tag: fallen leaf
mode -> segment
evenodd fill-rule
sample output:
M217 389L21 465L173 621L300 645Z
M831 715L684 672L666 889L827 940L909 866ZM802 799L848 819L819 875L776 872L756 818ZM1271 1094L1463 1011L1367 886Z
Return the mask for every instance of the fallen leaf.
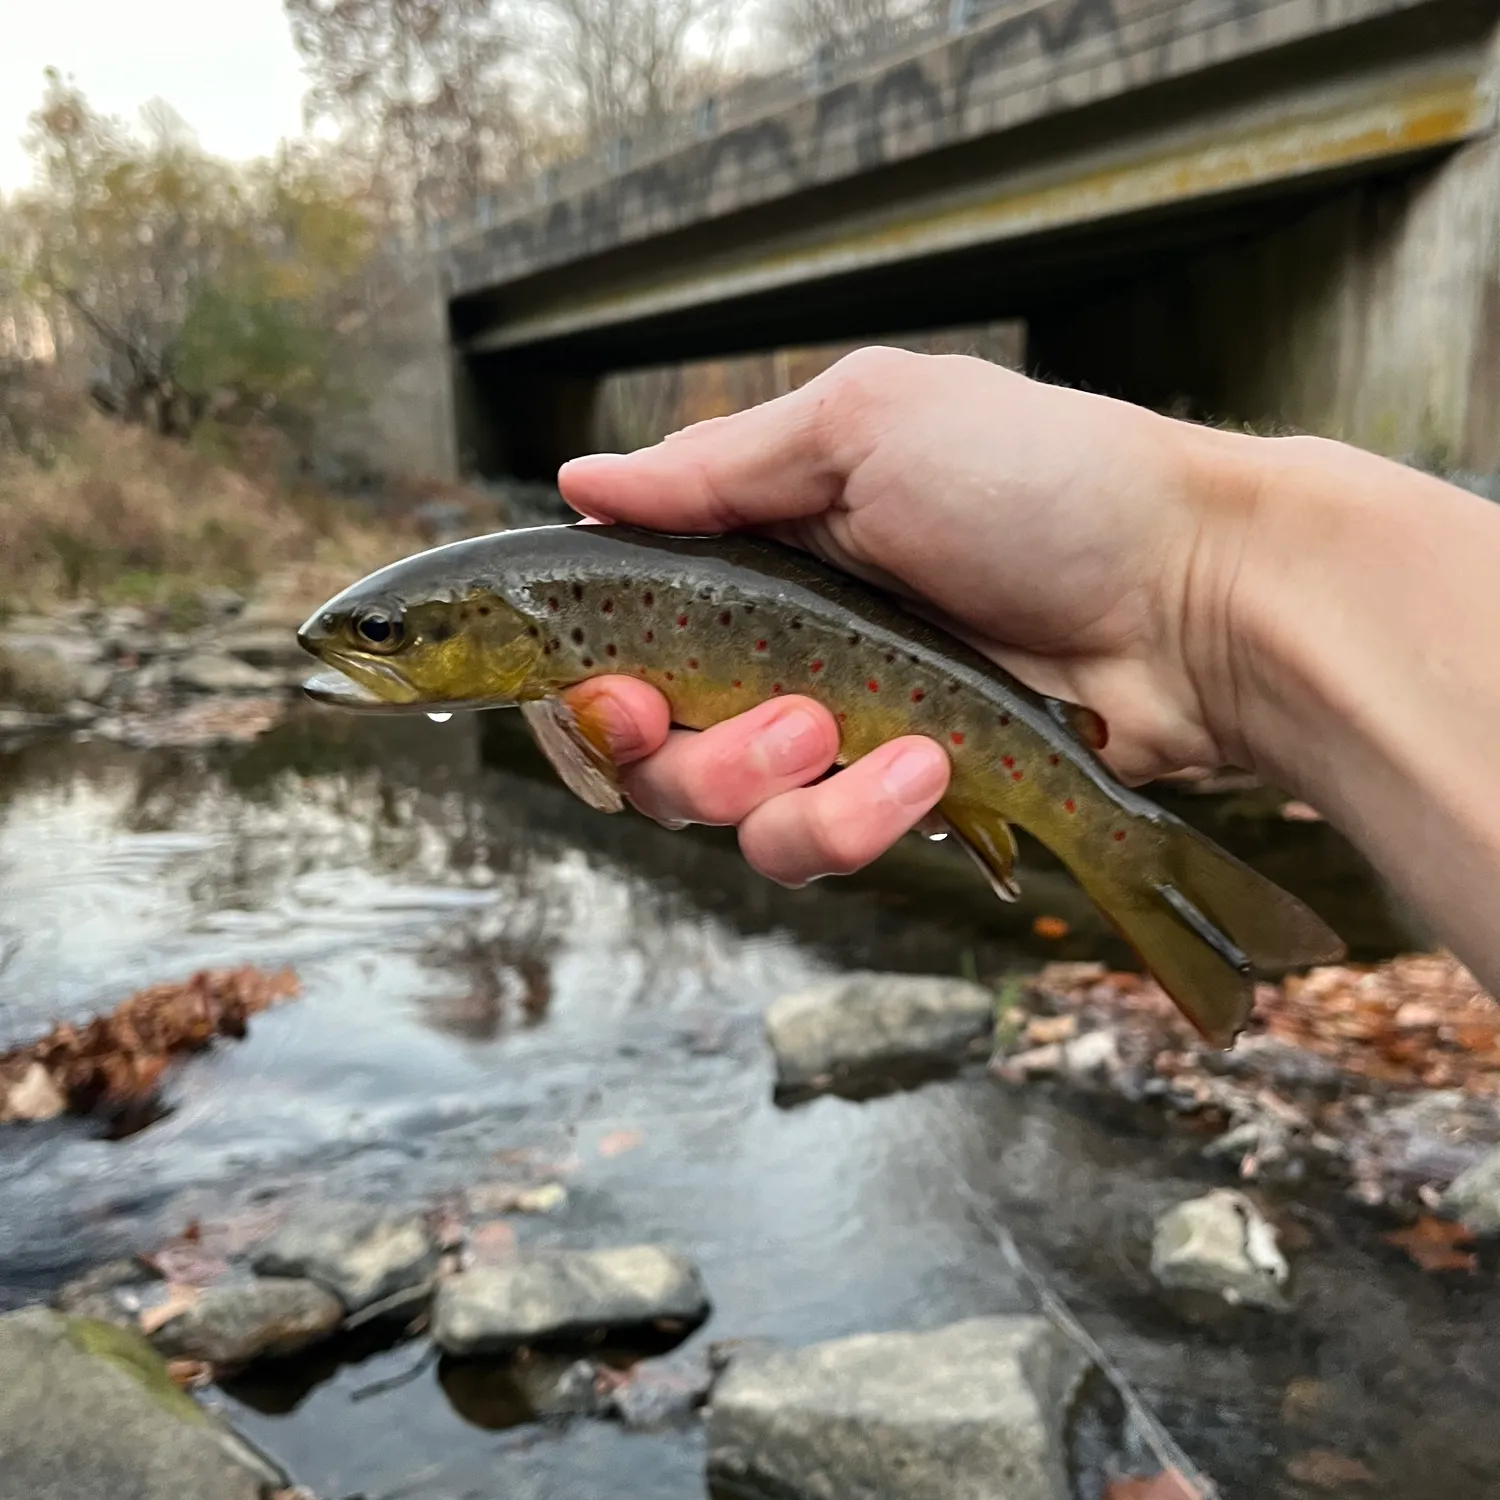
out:
M156 1271L165 1281L182 1286L207 1287L226 1277L230 1269L228 1260L205 1249L199 1243L182 1239L164 1244L153 1251L140 1253L137 1258Z
M35 1123L55 1118L66 1111L67 1101L42 1063L31 1061L18 1070L19 1076L7 1086L4 1075L0 1072L0 1121Z
M492 1263L508 1259L515 1253L517 1242L514 1228L503 1220L493 1220L475 1226L467 1235L467 1247L474 1261L482 1263Z
M184 1389L197 1389L212 1383L215 1374L214 1367L205 1361L188 1359L175 1359L167 1361L167 1373L174 1383Z
M636 1148L643 1142L643 1136L639 1131L629 1130L622 1130L607 1134L599 1140L597 1148L600 1155L611 1158L623 1154Z
M1077 1017L1071 1013L1058 1016L1035 1017L1028 1022L1025 1029L1026 1041L1035 1046L1045 1046L1069 1041L1076 1036L1078 1029Z
M199 1299L200 1289L194 1286L182 1285L172 1285L167 1288L167 1295L164 1301L145 1309L140 1313L138 1321L142 1333L149 1336L192 1307Z
M1426 1271L1462 1270L1472 1272L1478 1267L1474 1253L1457 1248L1473 1242L1473 1233L1461 1223L1423 1214L1411 1226L1382 1236L1387 1242L1401 1249L1418 1265Z
M1104 1500L1203 1500L1202 1493L1175 1468L1161 1471L1154 1475L1141 1478L1116 1479L1107 1484L1104 1493Z
M1063 918L1047 915L1040 915L1033 920L1032 929L1034 935L1045 940L1059 940L1068 936L1071 927Z
M1349 1484L1374 1483L1375 1476L1368 1467L1356 1459L1328 1450L1311 1450L1291 1457L1286 1466L1288 1475L1298 1483L1326 1490L1338 1490Z

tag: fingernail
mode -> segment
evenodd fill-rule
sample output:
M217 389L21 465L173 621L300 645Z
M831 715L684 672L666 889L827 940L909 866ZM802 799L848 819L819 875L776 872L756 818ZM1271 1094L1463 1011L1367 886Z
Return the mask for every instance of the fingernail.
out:
M936 747L913 745L903 749L886 768L882 780L883 790L896 801L905 806L915 806L928 802L941 791L945 781L946 767L942 752Z
M821 763L826 748L822 725L808 710L797 708L784 712L763 729L753 742L752 751L762 759L765 769L777 776L786 776L810 769Z
M590 691L591 684L587 684L568 695L568 700L576 713L585 708L603 730L612 756L622 762L638 758L648 748L634 717L612 696L607 687L599 686Z
M560 472L575 471L618 460L629 455L605 452L580 456L568 461L561 466Z

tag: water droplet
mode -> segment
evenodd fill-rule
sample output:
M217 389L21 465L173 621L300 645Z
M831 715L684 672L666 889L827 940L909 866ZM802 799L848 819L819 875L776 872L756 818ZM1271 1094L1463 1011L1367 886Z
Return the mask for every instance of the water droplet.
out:
M946 840L949 836L947 831L938 830L926 833L926 837L929 841L936 842L940 842Z
M431 712L426 715L433 723L444 723L451 719L454 715L450 712Z

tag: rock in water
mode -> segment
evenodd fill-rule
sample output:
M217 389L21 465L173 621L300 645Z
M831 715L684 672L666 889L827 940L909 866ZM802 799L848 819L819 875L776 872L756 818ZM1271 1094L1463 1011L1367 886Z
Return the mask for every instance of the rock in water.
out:
M326 1289L306 1279L255 1278L240 1282L228 1282L203 1289L192 1303L150 1335L153 1346L165 1355L231 1365L245 1363L260 1357L286 1355L333 1335L343 1320L344 1305Z
M253 1500L290 1483L283 1473L172 1383L162 1359L137 1334L85 1319L70 1318L47 1309L33 1308L0 1317L0 1500Z
M208 652L202 652L188 657L176 666L172 677L178 685L197 692L210 693L264 692L279 687L278 679L272 674L254 667L232 656Z
M995 996L982 986L961 979L856 972L816 984L775 1000L765 1016L766 1033L776 1058L779 1089L796 1090L813 1087L825 1079L914 1063L957 1058L993 1030Z
M1500 1236L1500 1148L1496 1148L1483 1156L1456 1177L1440 1201L1441 1211L1446 1215L1458 1219L1477 1236Z
M476 1268L443 1280L435 1304L433 1337L439 1346L451 1354L500 1353L534 1342L586 1337L600 1330L625 1330L663 1323L681 1324L685 1331L702 1323L711 1306L696 1266L680 1254L661 1247L641 1246L590 1251L527 1251L502 1264Z
M772 1495L778 1500L823 1500L834 1495L886 1500L1068 1500L1063 1430L1066 1413L1090 1362L1080 1349L1044 1318L1028 1315L967 1320L932 1332L864 1335L797 1350L750 1351L735 1358L713 1394L709 1419L709 1474L739 1493Z
M1283 1312L1288 1306L1284 1288L1290 1270L1279 1248L1274 1228L1244 1194L1232 1189L1220 1189L1170 1208L1157 1222L1153 1242L1151 1268L1156 1279L1164 1288L1215 1293L1231 1304L1246 1304Z
M261 1246L253 1258L253 1268L262 1275L307 1278L333 1291L348 1312L354 1313L407 1292L421 1295L436 1274L439 1251L419 1214L396 1212L357 1203L331 1202L302 1210Z

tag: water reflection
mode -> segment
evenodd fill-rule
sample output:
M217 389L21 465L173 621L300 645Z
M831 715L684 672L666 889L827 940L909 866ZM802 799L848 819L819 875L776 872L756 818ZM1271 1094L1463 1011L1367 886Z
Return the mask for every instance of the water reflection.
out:
M1285 1455L1320 1444L1362 1453L1392 1500L1419 1474L1436 1493L1479 1493L1473 1478L1496 1458L1483 1370L1500 1367L1488 1282L1449 1293L1382 1253L1371 1231L1334 1214L1315 1221L1297 1260L1307 1294L1297 1320L1230 1343L1172 1323L1152 1295L1145 1271L1151 1214L1208 1181L1190 1142L1138 1117L1105 1122L970 1075L864 1104L824 1098L791 1112L775 1110L758 1016L774 995L839 966L998 974L1038 956L1125 957L1075 888L1039 855L1029 859L1025 902L1002 908L952 847L912 840L862 878L787 893L748 873L726 833L668 834L634 817L593 814L560 789L497 715L484 727L307 714L237 752L145 752L56 743L0 760L0 1047L204 965L293 963L304 996L255 1020L248 1038L195 1059L169 1079L170 1114L127 1141L106 1142L75 1122L0 1133L0 1305L47 1293L62 1275L182 1228L314 1194L423 1202L495 1177L518 1147L576 1163L565 1211L519 1222L522 1242L565 1245L671 1240L699 1259L716 1305L706 1337L767 1335L797 1342L880 1328L913 1328L1026 1305L991 1231L1003 1221L1044 1264L1227 1492L1292 1498ZM592 1426L539 1438L536 1391L505 1366L416 1366L417 1349L354 1342L241 1382L229 1392L239 1421L322 1494L490 1495L502 1461L506 1495L701 1496L702 1444L690 1431L643 1438ZM1330 829L1271 821L1245 804L1182 799L1183 810L1315 904L1370 956L1410 942L1404 919ZM1327 1401L1305 1431L1285 1426L1284 1392L1297 1379L1318 1381ZM1068 938L1041 944L1030 925L1043 912L1066 919ZM612 1156L599 1143L627 1131L641 1141Z

